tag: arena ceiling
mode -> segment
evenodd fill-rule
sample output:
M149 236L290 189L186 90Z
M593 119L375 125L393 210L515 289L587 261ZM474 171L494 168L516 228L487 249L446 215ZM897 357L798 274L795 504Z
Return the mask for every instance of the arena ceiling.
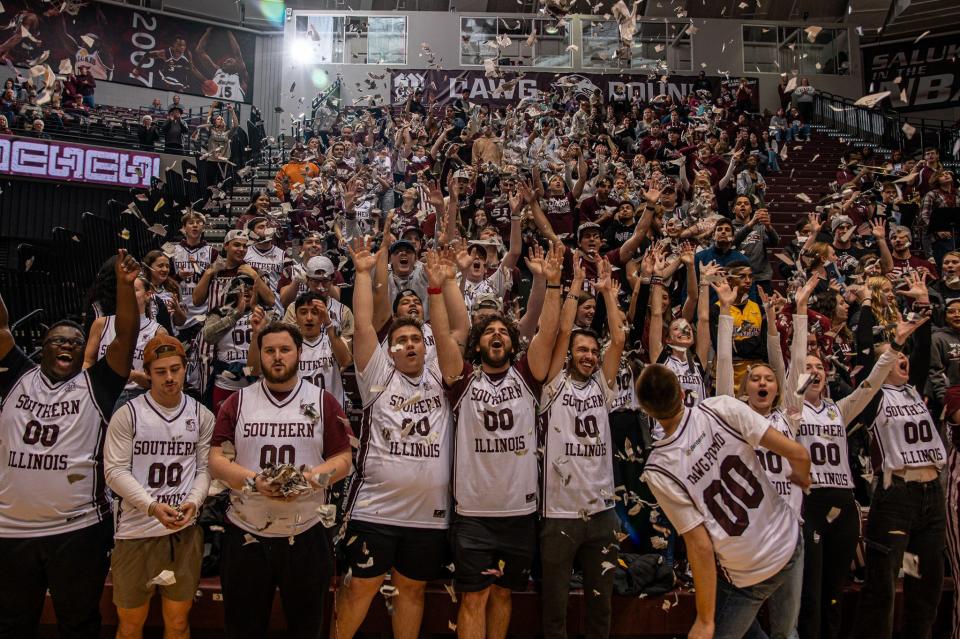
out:
M916 37L926 32L937 34L960 30L960 0L640 0L640 14L647 18L714 19L718 18L843 24L857 29L863 42ZM128 3L235 24L239 21L240 6L244 7L245 27L271 27L262 14L263 6L275 4L292 9L375 11L456 11L462 13L532 14L538 10L540 0L318 0L225 0L207 0L200 9L194 0L124 0ZM572 0L572 13L585 13L600 0ZM599 13L606 13L615 0L603 0Z

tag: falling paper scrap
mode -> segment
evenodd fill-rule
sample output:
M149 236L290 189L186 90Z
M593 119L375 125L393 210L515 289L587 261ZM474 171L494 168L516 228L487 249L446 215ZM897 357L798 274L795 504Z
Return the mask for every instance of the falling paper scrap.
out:
M808 41L812 43L816 41L817 35L823 30L822 27L816 26L810 26L804 29L807 36Z
M917 579L921 578L919 570L919 558L917 554L908 552L904 552L902 562L903 573Z
M147 589L153 586L170 586L176 583L175 573L170 570L163 570L146 584Z
M908 123L904 123L901 128L902 131L907 138L908 139L912 139L916 132L916 128Z
M888 90L880 92L866 95L858 99L854 104L856 106L862 106L868 108L872 108L877 104L890 95L891 92Z

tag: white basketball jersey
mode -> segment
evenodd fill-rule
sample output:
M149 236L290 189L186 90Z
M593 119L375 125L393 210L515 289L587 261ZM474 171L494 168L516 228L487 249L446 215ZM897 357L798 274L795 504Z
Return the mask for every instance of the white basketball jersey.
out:
M464 392L455 403L456 443L455 447L453 492L457 513L467 516L496 517L514 516L534 513L537 509L538 467L535 451L536 440L537 397L515 366L511 366L504 374L496 379L491 378L478 367L474 370Z
M247 250L244 261L258 271L270 288L277 294L286 258L283 250L276 245L272 245L266 251L262 251L252 244Z
M625 361L621 361L614 387L615 395L609 411L614 412L624 410L639 410L640 408L635 392L635 376L632 367Z
M215 359L229 364L242 363L245 367L252 338L252 329L250 325L251 312L245 312L237 321L233 328L221 337L216 346ZM223 389L235 390L249 386L243 376L238 377L231 373L225 371L216 373L215 385Z
M612 446L608 412L613 393L607 386L600 370L584 383L574 381L565 370L543 389L541 404L545 443L543 455L542 488L542 512L544 517L575 519L614 507L614 488Z
M156 334L159 325L156 321L145 316L140 316L140 327L131 365L131 370L143 370L143 359L145 346ZM105 316L104 326L101 334L97 359L102 359L106 354L108 346L116 339L116 315ZM136 383L130 382L125 387L128 391L140 388Z
M360 445L356 455L356 473L349 491L347 509L352 519L398 526L442 529L448 526L450 510L450 481L452 450L452 412L444 390L438 365L434 363L426 367L421 379L412 379L396 371L386 350L380 347L358 379L363 401L363 417L359 433Z
M896 386L884 384L881 388L881 399L874 422L870 427L875 460L875 472L886 472L934 466L939 470L945 465L946 452L937 428L922 398L912 385Z
M324 463L323 439L324 425L320 419L315 420L306 414L324 415L323 390L301 379L298 385L283 401L278 400L261 381L241 390L239 394L238 416L234 440L237 452L236 461L240 466L259 471L268 464L287 464L312 468ZM256 493L247 494L231 489L231 507L227 514L230 521L245 531L268 537L285 537L297 535L320 522L320 515L317 509L325 503L325 491L321 490L288 502L269 498Z
M796 439L808 449L811 459L812 489L824 487L853 489L852 474L849 464L846 430L840 409L830 400L824 399L819 409L815 408L808 402L804 402L802 416Z
M693 408L687 409L677 430L671 435L655 443L645 466L644 478L651 486L670 517L670 503L682 502L700 513L691 521L689 512L683 511L687 520L673 522L681 535L701 524L705 526L712 540L720 567L733 585L743 588L758 583L777 573L789 560L795 549L799 532L797 517L768 480L754 450L767 427L765 420L733 397L714 397L705 400ZM752 414L744 417L746 427L736 428L719 414L735 410L748 410Z
M759 447L755 449L758 459L766 474L767 478L780 495L797 515L801 516L803 497L803 491L788 479L792 469L790 463L780 455L772 451ZM772 427L789 439L797 440L782 411L778 409L770 413L767 418Z
M200 316L207 313L207 302L197 307L192 300L193 292L203 273L211 265L215 250L209 245L204 243L196 247L188 247L182 244L175 245L173 252L173 272L179 275L182 272L189 272L190 276L180 277L180 290L181 300L186 310L187 320L179 329L183 330L200 322Z
M0 537L28 537L53 535L81 529L100 522L109 512L109 505L105 497L102 458L103 439L107 421L94 398L88 369L68 380L53 384L35 367L23 375L14 385L0 408L0 453L3 462L0 468Z
M709 396L704 378L703 372L695 362L692 368L686 359L681 359L671 355L665 358L662 363L676 375L684 394L684 405L689 408L695 406Z
M154 500L175 508L181 504L192 490L197 468L197 448L200 432L201 410L207 410L191 397L183 395L182 403L174 416L168 419L147 393L128 402L122 410L130 410L134 431L131 461L131 474ZM165 536L173 532L162 525L159 521L120 499L116 507L115 538L126 539Z
M225 72L221 69L217 69L212 80L218 85L218 90L215 97L228 100L240 102L244 101L244 95L239 74L230 74Z
M313 341L304 338L299 363L299 373L300 377L329 392L343 405L345 397L341 376L340 366L335 357L326 331L321 331L320 335Z

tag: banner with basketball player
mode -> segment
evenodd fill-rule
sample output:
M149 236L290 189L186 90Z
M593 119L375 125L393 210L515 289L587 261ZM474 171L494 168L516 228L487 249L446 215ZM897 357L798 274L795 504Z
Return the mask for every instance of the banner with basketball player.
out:
M136 9L101 3L84 3L71 1L42 4L29 0L3 0L0 4L0 61L31 71L30 76L50 78L55 74L63 78L88 73L98 81L106 81L240 102L251 102L256 42L255 34Z
M391 103L401 106L414 89L423 89L429 103L444 103L460 95L460 91L466 89L470 101L497 107L511 106L526 98L535 99L539 91L548 91L552 88L559 88L567 98L588 97L596 90L600 90L608 101L622 91L630 101L636 98L646 101L658 96L667 95L677 98L693 93L698 76L671 75L664 78L651 78L644 74L585 74L577 73L561 74L541 72L506 73L500 78L487 77L484 70L456 70L436 69L422 70L399 69L391 71ZM716 95L722 85L735 92L740 77L706 76ZM754 107L759 110L758 79L747 78L753 97Z

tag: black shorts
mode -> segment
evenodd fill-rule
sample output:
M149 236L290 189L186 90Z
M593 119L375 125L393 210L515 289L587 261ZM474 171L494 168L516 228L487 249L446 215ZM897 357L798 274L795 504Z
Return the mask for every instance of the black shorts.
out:
M454 514L450 530L455 566L455 588L462 592L477 592L494 585L516 591L526 591L536 549L536 514L507 517L473 517Z
M446 567L450 562L446 530L438 529L405 527L354 520L350 520L342 544L346 565L351 571L352 576L362 578L378 577L394 569L410 580L425 581L449 578L450 572Z

